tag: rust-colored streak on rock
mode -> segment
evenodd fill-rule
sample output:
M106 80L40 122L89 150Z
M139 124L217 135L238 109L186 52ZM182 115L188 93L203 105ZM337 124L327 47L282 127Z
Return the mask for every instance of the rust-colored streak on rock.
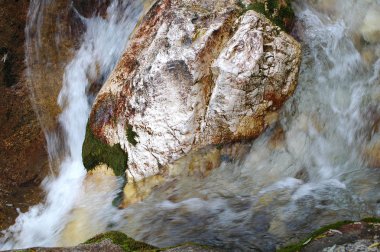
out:
M99 93L91 113L90 124L97 137L111 145L119 143L128 155L128 175L130 179L137 181L146 177L161 174L165 167L188 155L211 145L223 145L251 140L260 135L267 126L275 122L279 116L274 112L279 109L295 89L299 70L301 50L299 43L282 31L262 15L253 11L242 13L240 8L232 1L163 0L158 2L149 12L136 31L120 62ZM130 127L136 134L136 143L130 143L125 128ZM205 164L206 170L213 166Z
M142 23L139 26L133 37L130 46L124 54L118 66L123 66L124 70L121 74L123 75L119 76L120 80L124 79L123 76L128 76L138 65L138 61L137 57L141 51L148 47L152 41L158 29L163 21L166 17L166 13L170 6L171 0L162 0L154 4L150 10L143 19Z
M94 135L106 142L106 138L102 134L104 131L106 126L112 125L121 114L128 116L130 115L130 111L126 113L126 107L128 107L128 99L132 93L131 81L128 79L132 72L136 70L139 65L138 56L140 52L148 47L152 41L160 25L166 17L166 13L170 6L172 0L162 0L154 4L143 19L136 32L135 32L128 48L122 57L116 68L124 69L111 76L116 82L122 83L122 90L118 96L114 96L108 92L99 94L93 107L90 117L90 124L93 131ZM114 117L114 121L110 119Z

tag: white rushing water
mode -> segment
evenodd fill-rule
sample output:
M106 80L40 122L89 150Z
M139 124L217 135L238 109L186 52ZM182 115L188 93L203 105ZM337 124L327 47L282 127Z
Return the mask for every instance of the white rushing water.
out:
M87 29L80 48L72 61L66 68L63 87L58 101L64 109L59 121L65 130L68 153L61 165L59 177L44 183L48 194L46 203L34 207L28 212L19 216L15 225L7 231L2 249L33 246L52 246L61 244L65 231L76 233L90 229L100 232L111 229L118 229L137 239L159 246L168 246L190 241L222 247L231 251L274 251L276 247L294 239L303 237L319 226L346 219L356 220L369 216L380 216L380 169L372 168L368 159L364 154L367 148L380 139L376 123L380 118L380 53L379 44L363 42L360 31L368 11L380 8L380 1L348 0L304 1L300 0L293 3L297 18L294 34L303 44L303 59L297 91L280 112L280 121L252 143L250 153L242 160L236 160L232 157L225 157L221 166L206 177L189 176L187 171L175 177L170 177L142 202L133 205L124 210L117 210L110 205L116 191L99 190L94 194L89 193L95 188L83 188L84 171L80 155L89 108L86 92L88 77L99 68L106 77L121 53L138 15L141 11L141 6L133 0L128 7L116 8L117 0L109 7L107 18L97 17L85 20Z
M89 81L107 77L119 59L127 43L129 36L133 30L142 12L143 7L141 1L122 1L114 0L109 6L105 17L81 18L86 28L80 47L71 62L66 66L63 78L63 86L58 98L58 103L63 111L59 118L59 122L64 132L65 138L66 154L60 165L58 176L44 180L43 186L47 194L45 202L33 207L27 212L19 215L15 224L6 231L0 249L22 248L36 246L54 246L58 244L63 230L69 219L71 211L78 204L78 199L83 189L83 182L86 172L83 166L81 154L87 120L90 110L90 103L87 91L90 85ZM54 3L52 1L40 0L35 0L30 2L29 22L34 22L35 26L39 27L43 21L44 6ZM47 139L50 155L55 155L57 139L51 139L56 136L52 133L47 135ZM113 199L115 192L109 192L107 198ZM43 49L37 47L37 51Z

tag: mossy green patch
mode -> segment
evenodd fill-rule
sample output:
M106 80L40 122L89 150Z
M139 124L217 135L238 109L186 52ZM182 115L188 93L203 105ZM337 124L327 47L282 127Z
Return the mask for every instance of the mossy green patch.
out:
M138 137L137 133L134 131L133 130L132 126L128 124L126 128L126 134L128 142L132 144L134 146L136 146L137 142L136 137Z
M373 217L370 217L362 219L363 222L372 223L380 223L380 218Z
M112 168L116 176L120 176L124 174L127 167L128 156L123 150L119 144L111 146L103 142L94 135L89 125L87 125L86 130L86 134L82 149L83 164L88 171L94 169L97 165L101 164L105 164Z
M279 0L267 0L264 2L255 2L245 6L240 0L239 4L243 11L243 13L250 10L253 10L264 15L276 25L282 29L287 31L289 27L288 26L287 22L294 20L295 17L293 9L291 7L291 0L286 0L286 6L282 5Z
M102 241L107 239L111 240L114 244L119 245L123 250L127 252L140 251L156 251L157 248L148 244L142 242L136 241L125 234L117 231L111 231L106 233L100 234L92 238L84 243L85 244L91 244L98 243Z

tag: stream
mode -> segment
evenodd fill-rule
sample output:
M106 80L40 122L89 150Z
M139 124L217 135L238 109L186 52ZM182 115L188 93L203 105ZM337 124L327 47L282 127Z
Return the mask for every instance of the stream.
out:
M58 102L62 110L59 120L64 132L65 155L60 162L58 175L47 178L43 184L47 196L44 202L19 215L15 224L3 232L4 236L0 241L0 250L41 246L66 246L75 245L99 233L109 230L119 230L138 240L160 247L165 247L187 242L192 242L224 248L228 251L274 251L278 247L304 237L321 226L343 220L357 220L370 216L380 216L380 168L374 168L369 154L380 141L380 44L366 42L361 37L362 22L370 10L380 9L380 1L348 0L323 1L301 0L293 2L296 18L293 34L302 44L303 57L297 90L281 110L279 122L270 127L257 139L252 141L249 153L241 160L229 159L224 161L206 177L191 175L184 169L179 175L168 177L144 200L121 210L111 205L119 190L122 180L106 174L102 177L88 179L82 163L81 148L84 139L85 129L93 98L87 91L90 81L100 75L105 80L117 62L128 43L128 39L143 12L144 1L127 0L121 1L114 0L108 7L106 17L82 18L86 28L80 45L70 63L66 66ZM51 3L47 0L31 2L28 20L38 25L37 15L41 15L44 6ZM54 156L54 134L47 132L49 155Z

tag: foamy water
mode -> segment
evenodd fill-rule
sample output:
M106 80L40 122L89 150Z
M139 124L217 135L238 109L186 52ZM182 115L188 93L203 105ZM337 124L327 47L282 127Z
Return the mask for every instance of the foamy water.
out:
M273 251L284 243L301 238L323 225L342 220L357 220L369 216L380 216L380 169L368 168L368 161L362 151L378 135L373 128L375 115L379 113L379 55L375 55L378 44L373 46L374 59L370 63L364 56L360 47L367 43L354 41L359 35L360 23L370 9L380 5L379 1L343 1L323 1L331 3L328 7L316 4L316 1L296 1L294 6L297 18L294 34L301 40L303 47L303 59L298 88L295 94L281 111L280 122L252 143L251 151L244 160L225 162L206 178L183 176L168 178L166 184L157 188L153 194L143 202L129 207L126 211L126 222L122 230L135 238L146 241L158 246L168 246L188 241L218 246L235 251L250 251L256 249L264 251ZM279 140L275 147L272 142L275 135Z

